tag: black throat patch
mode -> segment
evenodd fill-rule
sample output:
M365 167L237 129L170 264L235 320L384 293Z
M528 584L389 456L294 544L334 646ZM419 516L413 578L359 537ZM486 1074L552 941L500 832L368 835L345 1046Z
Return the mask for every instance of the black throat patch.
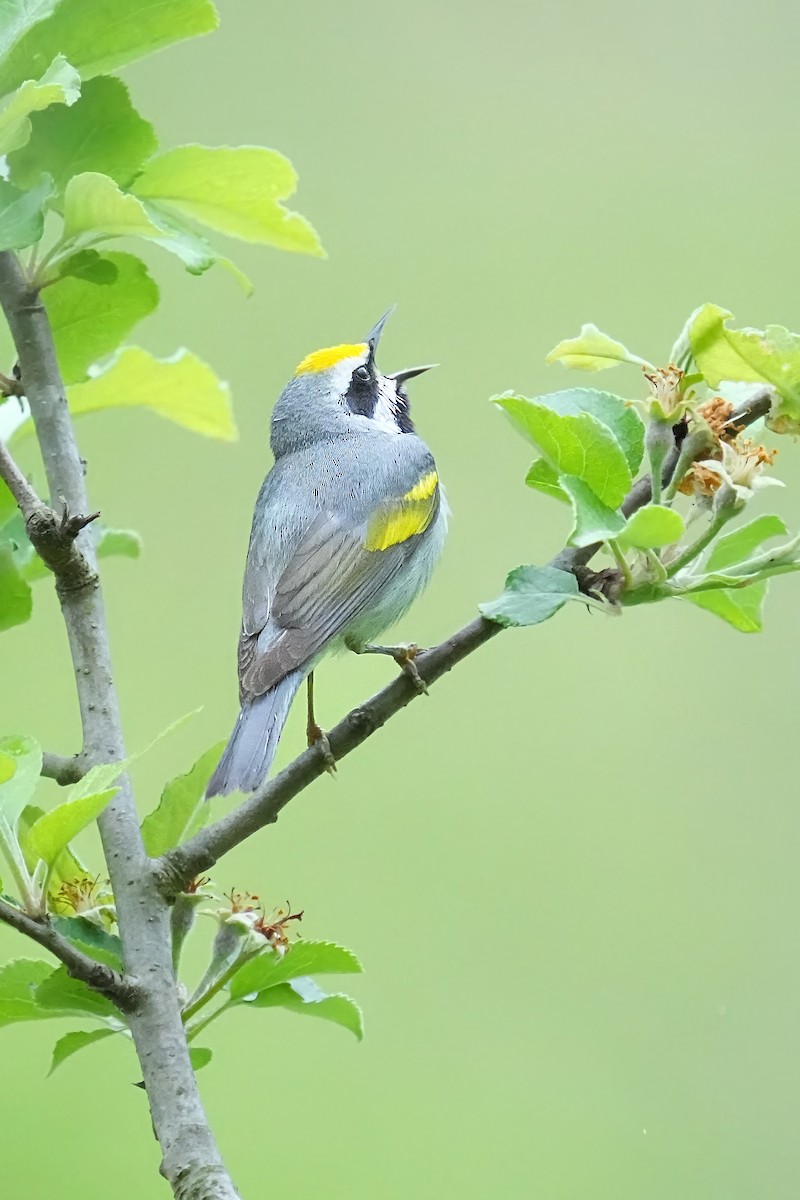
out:
M344 402L352 413L372 419L376 417L376 410L380 402L382 410L387 406L387 399L381 396L381 390L377 379L371 370L366 374L359 374L360 367L353 374L347 391L344 397ZM408 397L402 387L395 385L394 395L389 393L391 398L389 402L390 412L385 414L394 418L400 433L414 433L414 426L411 419Z
M363 369L359 367L352 375L349 387L344 397L347 406L354 414L372 418L379 396L377 381L370 370L364 377L358 373Z

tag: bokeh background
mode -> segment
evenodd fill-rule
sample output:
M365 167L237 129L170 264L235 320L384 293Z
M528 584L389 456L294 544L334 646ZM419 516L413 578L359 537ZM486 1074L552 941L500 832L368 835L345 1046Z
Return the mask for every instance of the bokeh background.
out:
M338 782L319 780L279 820L216 868L214 881L306 909L303 933L353 946L368 970L346 984L366 1008L367 1036L360 1046L343 1030L274 1010L213 1027L214 1061L199 1079L221 1145L243 1194L354 1200L524 1200L789 1200L799 1193L800 1021L797 582L787 577L773 587L764 635L745 638L702 611L676 604L608 620L575 607L537 630L509 632L459 668L340 767ZM466 3L414 0L398 5L308 0L302 5L221 0L222 30L126 71L137 107L156 122L164 143L264 143L288 153L301 174L296 206L315 223L331 257L323 262L240 245L232 249L258 287L247 301L227 275L189 278L169 259L152 258L164 302L140 338L155 353L189 344L231 382L241 441L208 443L142 412L93 416L79 425L92 496L108 522L142 531L145 557L108 562L105 579L119 689L131 748L198 704L204 711L134 768L141 810L153 806L163 783L227 733L235 712L235 656L241 573L253 500L269 462L267 427L273 400L308 350L361 336L392 301L399 303L380 348L384 370L432 360L443 365L412 387L417 426L435 451L453 510L450 541L434 583L397 635L430 644L469 619L517 563L546 561L568 534L567 513L522 485L531 454L486 400L511 386L531 394L581 380L543 362L546 351L589 319L652 360L662 361L689 311L707 299L730 307L742 323L798 326L797 7L786 0L745 3ZM122 1200L165 1193L131 1050L104 1042L46 1078L52 1041L69 1026L52 1023L0 1030L4 1194L77 1198L107 1186ZM2 637L0 729L34 733L53 751L78 749L78 728L63 631L47 584L37 584L35 622ZM388 677L390 663L343 657L319 673L320 715L329 724ZM769 494L795 529L800 521L800 453L784 444L776 473L794 486ZM279 761L302 748L302 714L292 715ZM638 381L623 368L602 383L632 394ZM36 953L4 930L2 955Z

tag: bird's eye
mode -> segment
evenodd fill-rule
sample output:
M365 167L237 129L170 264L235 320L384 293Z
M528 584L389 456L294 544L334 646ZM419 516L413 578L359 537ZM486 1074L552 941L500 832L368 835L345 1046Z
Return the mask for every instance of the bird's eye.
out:
M354 373L354 378L355 378L362 382L367 382L370 378L370 373L366 366L362 365L355 369Z

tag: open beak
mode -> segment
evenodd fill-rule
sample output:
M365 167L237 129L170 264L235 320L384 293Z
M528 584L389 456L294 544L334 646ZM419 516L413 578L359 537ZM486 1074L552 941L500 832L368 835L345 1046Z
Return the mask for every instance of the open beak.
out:
M395 381L397 386L401 386L410 379L414 378L424 373L438 365L439 364L428 364L395 372L387 376Z
M389 317L395 309L396 305L392 305L388 311L383 315L371 330L367 336L366 340L369 347L369 357L368 361L371 366L374 361L375 354L384 326Z

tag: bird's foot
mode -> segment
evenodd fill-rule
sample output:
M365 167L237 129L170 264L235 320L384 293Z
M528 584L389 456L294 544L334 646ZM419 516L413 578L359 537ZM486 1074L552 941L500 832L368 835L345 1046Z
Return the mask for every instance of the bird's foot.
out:
M307 726L307 739L309 747L315 746L322 756L327 774L336 777L337 765L331 749L329 740L326 733L318 724L309 722Z
M371 653L382 654L390 656L410 679L419 694L428 694L427 684L420 674L415 661L419 654L425 652L416 643L389 646L366 644L360 647L350 646L356 653Z

